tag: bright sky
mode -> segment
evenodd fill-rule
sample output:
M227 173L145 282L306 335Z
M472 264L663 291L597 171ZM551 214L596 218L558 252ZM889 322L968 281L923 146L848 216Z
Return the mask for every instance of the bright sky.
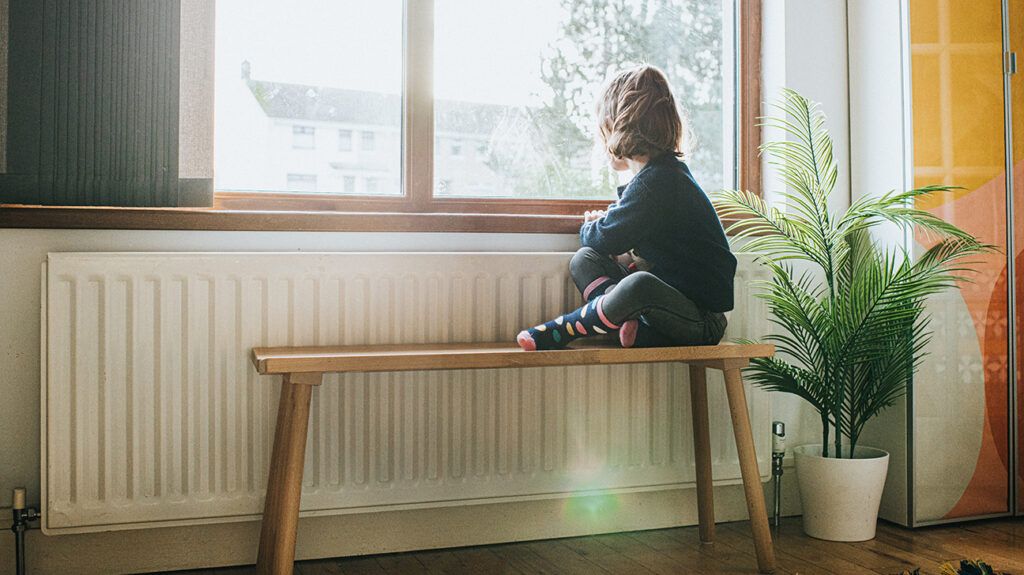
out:
M216 20L216 60L218 81L237 81L242 60L250 60L254 79L396 93L401 91L402 2L398 0L359 1L353 0L291 0L218 0ZM495 4L478 0L435 0L435 90L437 98L520 105L534 102L533 94L542 93L545 88L539 77L542 50L556 37L563 14L556 0L523 0L503 5L505 10L495 10Z

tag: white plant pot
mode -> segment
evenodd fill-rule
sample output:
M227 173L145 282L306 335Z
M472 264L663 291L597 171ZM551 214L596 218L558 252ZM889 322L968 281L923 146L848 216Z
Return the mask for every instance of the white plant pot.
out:
M869 447L856 447L853 459L847 458L840 459L821 457L822 450L820 445L807 445L794 448L803 519L803 531L811 537L833 541L862 541L874 539L879 507L888 468L889 454L882 450Z

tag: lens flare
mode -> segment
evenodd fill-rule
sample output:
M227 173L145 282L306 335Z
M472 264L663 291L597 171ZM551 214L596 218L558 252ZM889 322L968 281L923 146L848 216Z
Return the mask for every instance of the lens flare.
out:
M563 512L564 518L568 520L592 522L604 520L614 515L620 506L619 495L608 492L607 487L609 481L604 477L600 468L578 470L573 479L574 485L571 496L564 501Z

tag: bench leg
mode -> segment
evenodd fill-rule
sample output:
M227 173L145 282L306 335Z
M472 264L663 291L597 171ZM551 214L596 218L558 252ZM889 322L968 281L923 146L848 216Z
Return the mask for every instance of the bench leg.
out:
M767 514L754 446L746 399L740 369L727 367L724 371L726 389L739 460L759 571L763 573L773 573L775 566L775 561Z
M312 388L320 383L323 374L301 374L284 375L277 417L262 523L257 564L257 572L262 575L287 575L293 572L296 540L306 441Z
M705 366L689 365L692 422L696 472L699 536L701 543L709 544L713 542L715 529L710 438L706 377L706 370Z

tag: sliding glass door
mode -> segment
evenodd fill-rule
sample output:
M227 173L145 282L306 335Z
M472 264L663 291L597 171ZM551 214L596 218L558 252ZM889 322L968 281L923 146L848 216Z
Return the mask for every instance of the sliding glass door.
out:
M909 0L913 139L913 176L916 187L935 184L959 187L953 191L920 200L917 207L928 210L1000 249L974 260L975 273L955 291L948 292L931 302L933 338L930 352L914 380L910 417L914 524L1010 513L1011 503L1011 358L1010 244L1008 230L1019 234L1023 226L1012 227L1008 202L1006 106L1004 79L1003 12L1002 1ZM938 241L919 230L913 236L918 254Z

